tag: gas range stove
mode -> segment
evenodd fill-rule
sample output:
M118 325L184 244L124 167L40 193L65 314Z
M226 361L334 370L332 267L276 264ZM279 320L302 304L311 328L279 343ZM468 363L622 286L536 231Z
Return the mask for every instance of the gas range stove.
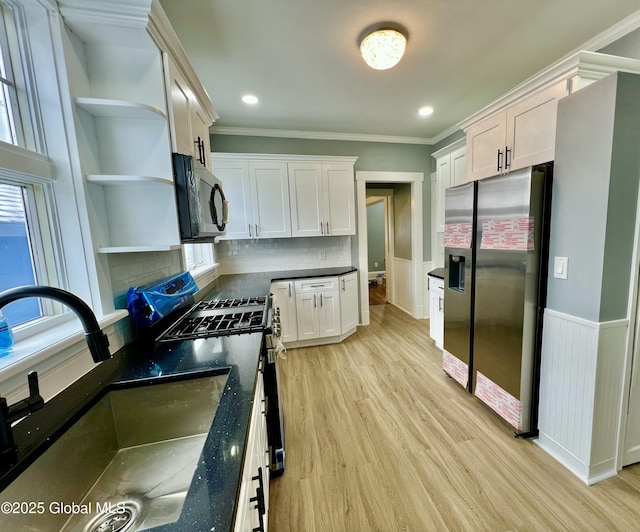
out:
M162 334L157 340L161 342L166 342L180 340L188 340L263 331L267 324L267 312L266 297L243 298L203 301L198 303L183 317Z

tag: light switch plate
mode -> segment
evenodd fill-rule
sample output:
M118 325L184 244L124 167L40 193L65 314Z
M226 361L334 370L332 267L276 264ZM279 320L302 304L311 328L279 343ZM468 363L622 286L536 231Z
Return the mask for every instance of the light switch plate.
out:
M568 257L554 257L554 278L563 279L567 279L568 261Z

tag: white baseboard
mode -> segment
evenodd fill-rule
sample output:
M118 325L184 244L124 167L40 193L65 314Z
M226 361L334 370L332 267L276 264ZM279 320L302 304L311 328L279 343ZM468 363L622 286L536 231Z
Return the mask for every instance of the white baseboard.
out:
M587 485L592 485L603 480L616 476L617 472L615 465L615 460L612 458L600 464L592 465L587 465L577 457L566 450L566 449L542 432L534 442Z

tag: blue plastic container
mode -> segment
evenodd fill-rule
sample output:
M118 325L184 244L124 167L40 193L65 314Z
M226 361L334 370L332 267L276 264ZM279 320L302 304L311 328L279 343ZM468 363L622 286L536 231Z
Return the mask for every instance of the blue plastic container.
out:
M13 335L6 319L0 311L0 357L9 355L12 351L14 342Z
M197 292L198 288L190 273L185 272L157 282L156 284L140 287L130 287L127 294L128 310L139 328L143 329L156 322L183 303L190 297Z

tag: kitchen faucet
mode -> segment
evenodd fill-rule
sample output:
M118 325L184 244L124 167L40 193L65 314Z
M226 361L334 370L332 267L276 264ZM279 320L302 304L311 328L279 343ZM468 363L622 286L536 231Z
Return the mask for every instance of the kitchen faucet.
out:
M93 359L96 363L110 359L108 336L101 330L94 314L88 305L78 297L71 293L54 287L33 285L14 288L0 293L0 309L11 302L28 297L40 297L56 300L70 307L82 322L85 333L85 338ZM14 462L17 454L17 449L10 424L35 411L44 407L44 401L39 392L37 373L32 371L28 376L29 388L29 397L12 405L8 406L5 398L0 397L0 462Z

